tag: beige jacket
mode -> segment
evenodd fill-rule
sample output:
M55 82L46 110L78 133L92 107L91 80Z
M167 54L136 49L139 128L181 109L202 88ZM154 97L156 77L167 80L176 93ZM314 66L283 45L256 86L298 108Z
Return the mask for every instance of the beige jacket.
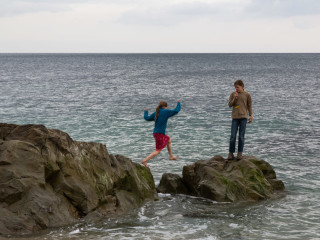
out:
M253 114L252 109L252 101L251 96L249 92L244 91L238 93L238 97L236 100L234 97L234 92L231 93L229 99L229 107L232 107L232 119L240 119L244 118L248 119L248 111L250 116L254 115Z

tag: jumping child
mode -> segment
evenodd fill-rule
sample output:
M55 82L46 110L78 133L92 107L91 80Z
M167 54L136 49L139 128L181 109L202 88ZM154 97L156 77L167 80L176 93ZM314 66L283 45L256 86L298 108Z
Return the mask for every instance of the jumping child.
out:
M247 121L251 123L253 119L252 105L252 101L250 93L244 90L244 84L242 80L238 80L234 82L235 92L230 93L229 102L229 107L232 107L232 119L231 132L229 149L228 160L234 159L235 146L236 142L236 138L238 129L239 129L238 150L237 159L238 160L242 159L242 155L244 146L244 139ZM248 111L250 116L248 121Z
M169 118L175 115L180 111L181 107L180 100L179 101L178 99L176 108L172 110L168 109L167 108L167 103L164 101L160 101L158 107L157 105L156 111L149 116L148 113L148 108L145 109L144 114L144 119L148 121L155 121L153 135L155 139L156 146L156 150L153 152L148 156L141 162L145 167L149 167L147 164L148 161L158 155L161 151L161 150L167 146L168 152L170 157L169 160L174 160L178 159L177 157L173 156L172 152L171 143L171 138L165 134L168 118Z

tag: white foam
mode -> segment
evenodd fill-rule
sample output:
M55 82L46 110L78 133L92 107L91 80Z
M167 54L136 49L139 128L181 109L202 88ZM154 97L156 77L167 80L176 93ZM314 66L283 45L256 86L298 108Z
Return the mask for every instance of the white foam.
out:
M80 229L77 229L69 233L71 235L80 233Z
M240 228L240 226L238 224L232 223L228 225L230 226L229 227L236 229L236 228Z

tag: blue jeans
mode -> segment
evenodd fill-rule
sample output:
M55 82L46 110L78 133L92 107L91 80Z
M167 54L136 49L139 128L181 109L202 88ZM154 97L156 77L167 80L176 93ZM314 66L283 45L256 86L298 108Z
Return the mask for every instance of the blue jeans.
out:
M239 131L238 148L238 152L243 152L244 144L244 139L247 121L246 117L242 119L232 119L231 132L229 150L229 152L233 153L235 152L236 138L238 129L239 127Z

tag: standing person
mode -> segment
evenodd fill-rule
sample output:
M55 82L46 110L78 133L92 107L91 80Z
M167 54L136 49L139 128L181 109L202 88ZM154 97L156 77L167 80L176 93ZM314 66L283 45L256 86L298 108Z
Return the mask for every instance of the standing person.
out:
M232 107L232 119L231 132L229 149L228 160L234 159L234 155L236 142L236 138L238 129L239 129L238 150L237 158L238 160L242 159L242 155L244 146L244 141L246 126L247 122L251 123L253 119L252 105L252 101L250 93L244 90L244 84L242 80L238 80L234 82L235 92L230 93L229 102L229 107ZM248 111L250 117L248 120Z
M175 115L180 111L181 107L180 100L179 101L178 99L176 108L172 110L168 109L167 108L167 103L164 101L160 101L158 107L157 105L156 111L149 116L148 113L148 108L145 109L144 114L144 119L148 121L155 121L153 135L155 139L156 146L156 150L153 152L148 156L141 162L144 166L149 167L147 164L148 161L156 156L160 153L163 148L167 147L169 154L169 160L174 160L178 159L177 157L173 156L172 151L171 142L171 138L165 134L168 118L169 118Z

